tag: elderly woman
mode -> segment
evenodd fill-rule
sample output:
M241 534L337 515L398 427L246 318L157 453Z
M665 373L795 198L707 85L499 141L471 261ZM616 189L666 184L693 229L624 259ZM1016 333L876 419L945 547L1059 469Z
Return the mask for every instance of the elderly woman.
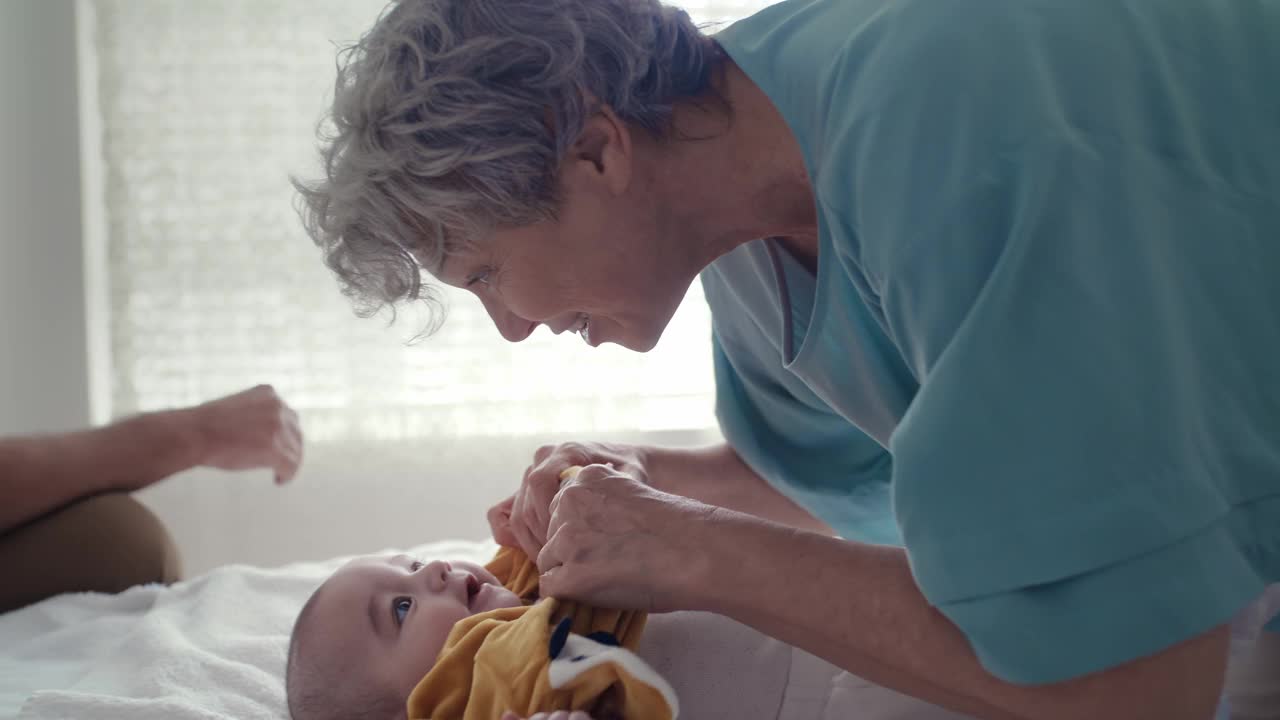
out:
M1218 706L1235 616L1244 635L1275 614L1265 593L1280 577L1280 52L1280 3L1247 0L1207 2L998 0L785 0L711 37L657 0L400 0L340 62L324 181L303 188L309 230L350 292L376 306L432 296L421 272L476 295L505 339L520 342L540 325L643 352L655 345L690 284L700 276L712 311L718 415L727 444L699 451L575 444L540 450L517 493L489 514L497 537L535 553L553 594L651 610L702 609L726 614L874 681L968 714L994 718L1211 718ZM560 468L597 463L560 488Z

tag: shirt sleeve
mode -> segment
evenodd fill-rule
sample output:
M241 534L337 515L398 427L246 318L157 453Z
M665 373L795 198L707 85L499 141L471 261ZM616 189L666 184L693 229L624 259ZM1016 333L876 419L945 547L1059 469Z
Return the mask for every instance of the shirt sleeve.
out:
M780 378L763 370L748 351L727 349L719 333L713 333L713 345L717 416L724 436L744 462L774 487L833 528L844 537L872 543L901 545L901 538L891 512L889 487L893 466L887 451L865 434L814 399L805 399L802 387L788 388Z

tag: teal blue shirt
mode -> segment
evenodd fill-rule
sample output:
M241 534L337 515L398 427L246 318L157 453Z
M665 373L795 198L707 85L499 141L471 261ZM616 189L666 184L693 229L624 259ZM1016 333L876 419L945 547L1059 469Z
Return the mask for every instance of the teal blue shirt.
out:
M820 237L816 277L770 240L752 242L717 260L702 275L713 317L718 416L729 443L766 479L850 538L905 545L923 595L964 631L987 669L1013 682L1037 683L1065 679L1151 654L1224 622L1280 577L1280 46L1280 3L1255 0L788 0L734 25L716 36L725 51L779 108L802 149L815 196Z

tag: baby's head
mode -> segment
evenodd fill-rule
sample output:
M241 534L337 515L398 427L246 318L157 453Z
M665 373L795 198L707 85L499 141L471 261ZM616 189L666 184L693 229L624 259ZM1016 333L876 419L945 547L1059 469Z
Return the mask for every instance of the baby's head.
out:
M482 567L468 562L421 562L405 555L360 557L339 569L308 600L294 625L288 657L286 683L289 711L294 720L333 720L357 717L387 720L405 717L407 698L434 664L453 626L464 618L494 609L519 606L522 601Z

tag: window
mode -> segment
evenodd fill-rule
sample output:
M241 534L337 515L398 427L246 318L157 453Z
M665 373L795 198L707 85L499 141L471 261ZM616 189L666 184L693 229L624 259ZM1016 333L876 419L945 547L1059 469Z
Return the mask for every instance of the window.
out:
M476 300L456 292L448 295L449 318L439 332L411 346L405 342L421 328L425 318L405 311L396 324L355 317L294 216L290 173L311 178L318 170L313 131L332 89L334 50L368 28L383 6L381 0L96 0L93 40L97 56L105 194L113 414L193 403L258 382L271 382L303 413L310 441L411 440L424 437L699 429L714 427L708 314L697 283L656 350L644 356L610 346L593 351L575 339L551 336L545 328L517 347L500 339ZM690 0L684 4L699 21L728 21L769 3Z

